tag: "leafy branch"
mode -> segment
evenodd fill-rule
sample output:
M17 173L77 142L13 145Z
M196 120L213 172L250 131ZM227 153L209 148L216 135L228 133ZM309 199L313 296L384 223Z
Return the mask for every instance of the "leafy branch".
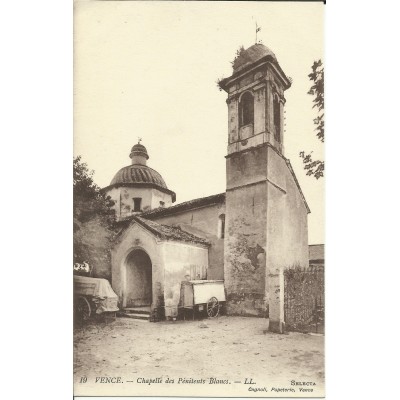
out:
M312 71L308 76L313 83L307 94L314 96L313 103L313 108L317 108L318 112L317 117L313 120L317 138L322 142L324 142L324 68L321 60L313 62ZM308 176L313 176L318 179L324 176L324 161L320 160L313 160L311 153L306 154L303 150L298 154L303 160L303 166L306 171Z

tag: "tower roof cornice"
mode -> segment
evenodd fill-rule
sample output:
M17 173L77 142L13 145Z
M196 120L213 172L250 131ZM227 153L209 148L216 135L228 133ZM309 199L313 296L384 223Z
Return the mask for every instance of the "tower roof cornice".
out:
M261 44L256 44L245 50L243 50L233 63L233 74L229 77L223 79L218 83L221 89L228 91L228 87L243 76L264 65L269 65L276 73L282 81L285 90L291 86L291 80L286 75L280 66L274 53L265 46ZM258 51L252 51L255 47Z

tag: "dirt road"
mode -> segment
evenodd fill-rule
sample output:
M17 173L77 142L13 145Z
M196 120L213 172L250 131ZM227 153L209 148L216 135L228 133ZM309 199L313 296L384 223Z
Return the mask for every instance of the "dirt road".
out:
M222 317L200 321L183 321L154 323L122 318L110 323L92 323L76 329L74 333L74 378L76 395L185 395L198 396L205 395L281 397L294 396L320 396L324 394L324 337L310 334L292 333L281 335L267 332L268 320L260 318Z

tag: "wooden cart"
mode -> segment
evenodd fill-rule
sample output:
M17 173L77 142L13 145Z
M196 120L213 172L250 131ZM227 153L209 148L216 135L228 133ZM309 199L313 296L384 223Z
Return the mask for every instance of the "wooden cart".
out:
M182 281L181 286L180 307L183 311L184 319L185 317L185 310L188 309L192 310L193 320L194 318L195 311L201 312L205 311L208 317L213 318L219 315L222 303L226 301L225 296L224 280L193 280L191 281Z
M109 282L105 279L74 275L74 302L75 316L80 320L87 320L94 314L102 314L115 316L116 311L118 311L118 297L114 292Z

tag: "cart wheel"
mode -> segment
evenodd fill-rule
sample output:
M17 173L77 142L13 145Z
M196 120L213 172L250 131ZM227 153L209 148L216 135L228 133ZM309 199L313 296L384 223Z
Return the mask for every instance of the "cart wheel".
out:
M215 317L217 317L219 313L220 307L218 299L215 297L213 297L209 299L207 303L207 315L212 318Z
M80 319L84 321L88 320L90 318L91 312L91 308L89 303L86 297L79 297L77 300L77 314Z

